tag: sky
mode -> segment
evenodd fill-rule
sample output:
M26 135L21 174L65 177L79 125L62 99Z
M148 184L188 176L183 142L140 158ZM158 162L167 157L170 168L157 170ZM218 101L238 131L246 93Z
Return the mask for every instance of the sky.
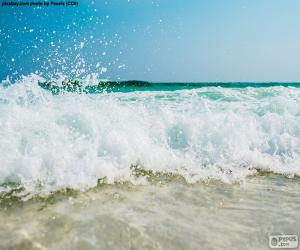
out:
M7 78L16 78L34 73L50 78L60 73L70 78L83 78L90 73L97 73L102 78L117 80L139 80L177 82L218 82L245 81L249 82L292 81L300 81L300 0L211 0L207 1L197 0L94 0L78 0L78 7L14 7L0 6L0 80ZM0 0L0 4L6 1Z

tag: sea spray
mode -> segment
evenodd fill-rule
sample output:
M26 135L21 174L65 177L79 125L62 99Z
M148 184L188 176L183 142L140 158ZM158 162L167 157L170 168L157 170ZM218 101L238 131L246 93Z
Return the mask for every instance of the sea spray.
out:
M54 95L37 84L45 79L33 74L5 87L1 87L0 96L0 183L2 192L21 186L23 191L36 194L43 194L67 188L72 188L81 190L96 186L99 179L104 179L108 183L123 181L129 181L136 184L147 183L147 178L134 175L132 166L139 166L146 171L179 175L190 183L204 180L215 179L227 182L241 181L258 170L268 171L291 176L300 174L300 88L278 86L266 88L238 88L206 87L171 91L161 88L154 91L110 92L92 95L65 92L59 95Z

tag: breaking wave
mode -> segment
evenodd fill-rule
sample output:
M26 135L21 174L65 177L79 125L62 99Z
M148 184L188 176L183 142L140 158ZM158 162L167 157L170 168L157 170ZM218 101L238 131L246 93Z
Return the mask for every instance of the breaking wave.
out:
M84 189L96 186L99 180L104 180L108 183L127 181L137 184L147 182L147 177L134 175L133 166L138 166L146 171L181 175L190 183L204 180L215 179L230 183L240 181L259 170L267 171L291 176L300 175L300 88L284 86L229 88L214 86L202 86L198 88L164 89L163 85L149 92L146 88L129 92L105 92L92 95L65 92L57 96L37 84L45 80L35 75L31 75L5 87L5 82L0 87L0 191L5 192L13 187L20 187L28 193L45 194L67 188Z

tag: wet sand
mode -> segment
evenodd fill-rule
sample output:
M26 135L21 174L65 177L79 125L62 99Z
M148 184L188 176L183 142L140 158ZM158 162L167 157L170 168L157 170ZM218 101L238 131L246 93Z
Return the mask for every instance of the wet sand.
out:
M36 198L26 202L16 200L12 198L1 198L0 203L0 249L120 249L249 249L268 249L268 235L273 234L300 234L300 178L288 178L278 175L263 174L248 178L244 184L226 184L218 182L187 184L182 179L176 179L144 186L135 186L127 184L103 185L85 192L68 191L54 194L44 199Z

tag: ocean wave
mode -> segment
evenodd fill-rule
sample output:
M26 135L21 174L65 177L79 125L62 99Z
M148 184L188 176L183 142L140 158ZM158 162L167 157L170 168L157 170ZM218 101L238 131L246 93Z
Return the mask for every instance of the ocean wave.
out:
M20 187L28 193L45 194L67 188L72 188L82 190L96 186L103 178L108 183L127 181L137 184L147 183L147 178L135 175L132 166L139 166L147 172L168 173L183 176L187 182L192 183L199 181L213 179L229 182L242 181L258 169L291 176L300 174L300 88L277 86L265 88L225 88L212 86L190 89L183 89L171 91L162 89L150 91L118 92L105 92L95 95L82 95L66 92L62 95L55 95L40 87L38 83L46 80L38 76L32 75L24 78L13 84L2 84L0 91L0 191L5 192L11 188Z

